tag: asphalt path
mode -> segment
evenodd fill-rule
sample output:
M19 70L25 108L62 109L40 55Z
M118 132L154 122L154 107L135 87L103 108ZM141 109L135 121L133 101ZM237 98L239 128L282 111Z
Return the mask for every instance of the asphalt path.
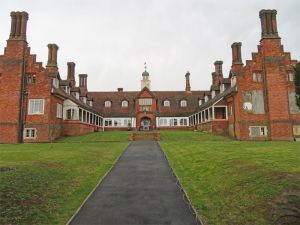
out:
M130 144L110 172L92 194L70 223L72 225L169 225L197 225L195 217L185 201L168 164L158 143L154 141L137 141Z

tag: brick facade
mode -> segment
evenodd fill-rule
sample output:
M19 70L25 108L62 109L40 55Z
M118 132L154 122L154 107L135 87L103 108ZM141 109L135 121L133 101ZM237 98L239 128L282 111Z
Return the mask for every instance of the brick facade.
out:
M75 81L75 62L67 62L68 68L66 80L62 79L58 70L57 61L59 47L55 44L48 44L48 59L46 67L36 60L36 56L30 53L26 37L28 14L24 12L11 12L11 31L4 53L0 58L0 143L37 142L50 142L62 136L69 136L104 130L153 129L194 129L231 136L240 140L292 140L298 136L292 129L300 125L300 110L296 107L293 99L294 85L292 78L293 68L297 61L291 59L290 53L284 52L277 29L276 16L276 10L261 10L259 14L261 22L261 38L257 52L252 53L252 58L243 64L241 49L242 44L238 42L232 43L232 66L228 78L224 78L222 68L223 61L219 60L214 62L215 70L212 74L212 84L210 90L198 91L191 90L190 73L185 73L185 91L151 91L149 73L145 70L142 74L141 91L127 92L120 88L116 91L110 92L89 92L87 86L88 74L80 74L78 87ZM150 99L152 103L140 105L140 101L146 101Z

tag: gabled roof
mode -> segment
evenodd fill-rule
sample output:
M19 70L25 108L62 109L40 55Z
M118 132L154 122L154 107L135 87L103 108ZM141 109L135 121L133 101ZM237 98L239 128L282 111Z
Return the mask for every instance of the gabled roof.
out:
M149 90L149 88L145 86L139 93L136 97L137 98L139 98L144 92L148 92L149 93L151 97L156 98L156 97L153 92Z

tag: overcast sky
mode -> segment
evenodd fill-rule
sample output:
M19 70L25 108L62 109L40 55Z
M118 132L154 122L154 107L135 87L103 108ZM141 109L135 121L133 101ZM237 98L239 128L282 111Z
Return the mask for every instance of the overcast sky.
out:
M139 90L141 75L146 60L150 76L152 90L185 90L185 80L184 75L188 69L191 74L191 86L193 90L209 89L211 82L211 74L214 69L213 61L224 60L224 76L227 77L231 63L231 44L236 41L242 42L242 60L251 59L251 52L255 52L260 39L260 30L259 9L277 9L277 21L279 34L286 51L291 52L293 59L300 59L300 0L228 0L224 1L210 0L42 0L2 0L0 10L0 46L2 55L10 30L10 11L26 11L30 14L27 29L27 39L32 53L37 55L37 60L46 65L47 59L47 43L55 43L59 46L58 59L58 64L62 78L66 78L67 61L72 61L76 63L75 73L88 73L88 87L90 91L111 91L123 86L124 90Z

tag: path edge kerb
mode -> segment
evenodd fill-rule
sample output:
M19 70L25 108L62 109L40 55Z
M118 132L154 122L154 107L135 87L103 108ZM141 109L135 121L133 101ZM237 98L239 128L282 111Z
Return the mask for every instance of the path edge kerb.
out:
M120 159L126 151L132 142L129 142L124 150L117 158L113 163L110 169L103 175L95 186L83 201L76 211L75 212L67 222L66 225L69 225L79 212L81 209L85 204L91 196L95 191L102 183L111 171L112 171L116 164Z
M168 158L164 151L163 152L162 148L160 144L160 141L157 141L159 148L167 162L168 165L171 171L171 172L175 178L177 182L176 182L180 189L183 193L183 196L187 199L189 207L192 211L196 218L196 222L200 224L201 225L206 225L201 218L192 204L190 199L187 193L181 184L179 177L176 174L171 166Z

